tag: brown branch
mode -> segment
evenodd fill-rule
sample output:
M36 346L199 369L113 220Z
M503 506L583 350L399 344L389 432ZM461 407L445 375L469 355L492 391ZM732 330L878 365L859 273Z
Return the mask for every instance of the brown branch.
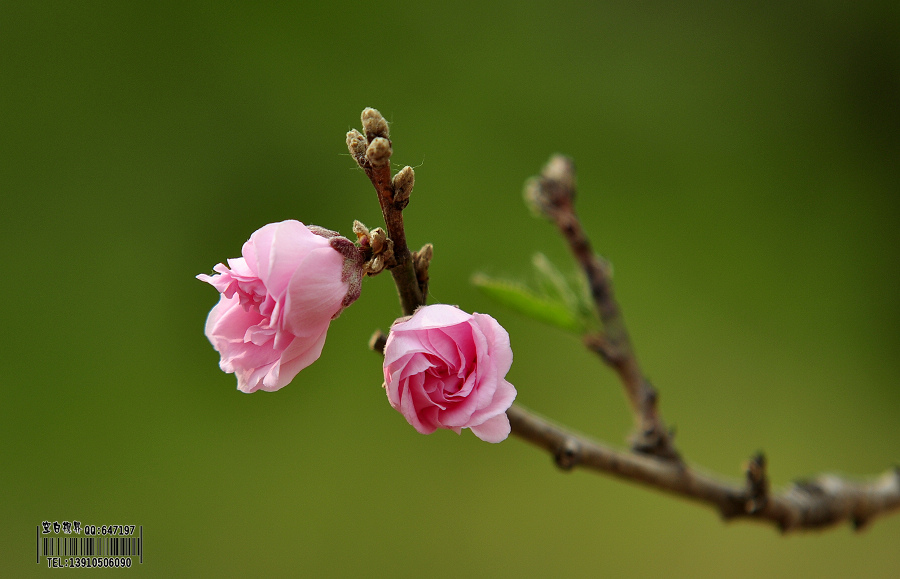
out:
M575 171L572 159L555 154L544 168L540 177L532 179L526 186L526 197L536 211L554 222L586 275L598 315L603 325L602 333L585 336L585 344L617 372L623 385L635 418L636 430L632 438L632 447L635 451L678 461L680 459L669 432L657 410L657 392L644 376L635 355L622 313L614 296L609 265L594 253L574 209L575 185Z
M783 532L822 528L848 521L858 530L875 518L900 508L900 468L896 468L869 482L854 482L832 475L822 475L812 480L796 483L776 494L769 493L764 461L759 454L751 460L747 468L747 483L744 487L725 482L694 470L687 464L640 454L620 451L563 429L531 413L518 405L513 405L507 412L513 433L531 443L548 451L562 470L570 470L579 466L645 485L710 506L718 510L724 519L748 518L776 524Z
M559 427L514 404L507 411L512 433L550 452L558 466L567 471L579 466L633 481L716 508L725 519L749 518L776 524L783 532L821 528L848 521L858 530L875 518L900 509L900 466L869 482L854 482L832 475L820 475L814 479L797 483L776 494L771 494L764 457L760 453L750 459L745 470L746 485L740 486L703 474L681 460L656 409L656 392L640 372L619 307L614 299L607 266L592 251L572 206L574 195L574 170L570 160L556 156L528 190L530 200L559 226L588 277L604 330L603 334L587 337L586 344L604 358L620 375L641 427L631 453L620 451ZM386 122L366 109L362 115L367 138L355 131L348 132L348 147L377 189L396 256L400 246L404 257L392 271L406 316L425 301L431 245L411 255L406 245L401 213L412 187L411 169L408 182L401 171L391 182L387 165L376 162L384 156L384 143L390 156ZM377 329L368 346L383 355L387 337ZM402 274L397 273L401 263L409 263Z
M411 315L417 307L424 305L427 297L419 283L416 268L406 240L402 212L408 203L413 184L413 170L407 166L391 178L390 159L392 151L387 122L377 110L367 107L362 114L363 134L354 129L347 133L347 145L351 154L369 178L377 193L389 237L393 243L393 256L396 264L389 268L396 284L404 315Z

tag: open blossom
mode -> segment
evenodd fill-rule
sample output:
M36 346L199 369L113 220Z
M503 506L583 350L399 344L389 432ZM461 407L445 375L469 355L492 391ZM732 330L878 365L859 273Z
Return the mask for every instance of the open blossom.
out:
M508 333L489 315L467 313L450 305L431 305L419 308L411 318L393 324L385 346L384 385L390 403L420 433L429 434L439 428L448 428L460 434L461 428L470 428L475 435L487 442L500 442L510 434L510 423L505 413L517 395L514 386L505 380L513 359Z
M250 393L259 390L273 391L283 387L320 356L330 322L358 297L360 292L362 259L353 243L333 232L292 220L267 225L253 233L242 249L242 257L228 260L228 265L219 264L214 267L215 275L199 274L197 278L212 285L222 294L218 303L208 314L205 332L213 346L221 354L220 365L223 371L236 374L239 390Z

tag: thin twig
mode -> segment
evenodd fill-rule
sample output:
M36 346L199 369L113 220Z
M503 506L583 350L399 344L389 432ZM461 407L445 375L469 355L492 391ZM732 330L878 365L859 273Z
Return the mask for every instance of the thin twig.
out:
M848 521L858 530L876 517L900 509L900 468L896 468L869 482L854 482L832 475L821 475L814 479L796 483L776 494L769 494L767 481L761 488L759 481L765 479L764 462L754 456L747 468L748 484L743 487L722 481L699 472L682 462L662 460L658 457L620 451L559 427L514 404L507 412L513 433L550 453L559 467L566 471L579 466L612 475L625 480L636 482L713 507L726 519L747 518L773 523L784 532L822 528Z
M615 299L608 265L594 253L574 209L575 185L575 171L572 159L555 154L544 168L540 177L530 180L526 187L526 196L534 209L555 223L584 272L603 327L602 333L585 336L585 344L618 373L633 411L637 430L632 438L632 448L637 451L676 461L680 460L669 432L657 410L657 392L643 374L634 351L621 311Z

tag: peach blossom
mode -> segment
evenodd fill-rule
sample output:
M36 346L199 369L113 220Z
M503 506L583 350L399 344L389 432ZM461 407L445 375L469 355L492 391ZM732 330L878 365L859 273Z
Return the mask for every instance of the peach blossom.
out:
M516 396L516 390L505 378L513 359L508 334L493 317L485 314L470 314L450 305L432 305L419 308L411 318L394 322L385 346L384 385L389 402L420 433L429 434L439 428L451 429L459 434L462 428L468 428L482 440L495 443L504 440L510 434L510 425L506 413Z
M223 371L236 374L239 390L249 393L257 390L274 391L286 385L303 369L319 358L330 322L359 296L362 260L352 243L333 232L292 220L267 225L253 233L242 249L242 257L227 260L228 266L220 263L214 267L215 275L199 274L197 278L212 285L222 294L218 303L208 314L205 332L213 346L221 355L220 366Z

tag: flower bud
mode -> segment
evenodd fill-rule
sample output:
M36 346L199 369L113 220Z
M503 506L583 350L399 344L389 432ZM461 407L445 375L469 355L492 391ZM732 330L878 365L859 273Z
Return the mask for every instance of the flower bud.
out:
M536 215L552 219L555 212L564 205L572 203L575 195L575 170L573 161L569 158L562 155L554 155L544 167L540 176L528 180L525 185L524 194L525 201Z
M541 176L543 181L554 183L560 188L574 195L575 185L575 167L572 159L563 155L554 154L542 170Z
M366 138L355 129L353 129L347 133L347 140L346 140L349 152L353 156L357 163L361 165L365 158L367 143Z
M428 292L429 272L429 266L433 256L433 245L429 243L422 247L419 251L413 252L412 256L417 280L421 291L423 295L427 296Z
M393 202L401 209L408 205L410 195L414 185L415 178L413 168L406 166L394 175L392 182L394 193Z
M370 233L368 228L361 222L355 219L352 228L353 232L356 234L358 242L363 246L370 246L369 237Z
M433 256L433 245L429 243L423 246L419 251L413 253L413 258L415 270L420 283L424 283L428 281L428 269Z
M363 265L363 271L368 275L376 275L385 269L385 267L393 267L395 263L393 251L393 241L388 238L384 229L379 227L370 231L368 237L368 242L371 248L371 259Z
M375 137L369 144L365 152L365 159L373 166L382 166L388 163L392 152L390 141L382 137Z
M383 228L379 227L370 231L370 242L373 253L378 254L383 253L388 240L387 235Z
M361 117L362 125L367 138L370 141L377 137L389 138L389 128L387 122L378 110L369 107L363 110Z

